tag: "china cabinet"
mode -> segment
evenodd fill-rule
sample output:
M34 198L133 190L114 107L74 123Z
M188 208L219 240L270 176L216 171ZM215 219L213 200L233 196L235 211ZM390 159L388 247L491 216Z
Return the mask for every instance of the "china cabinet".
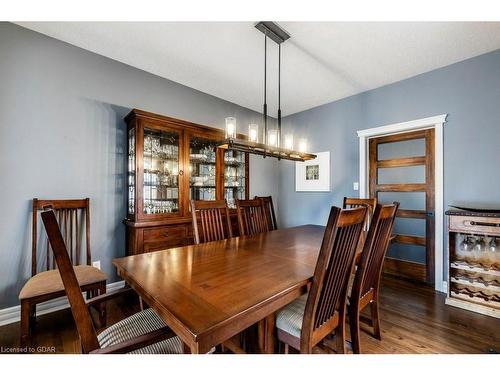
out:
M449 236L449 268L447 304L494 317L500 318L500 213L488 212L477 212L461 210L450 210L446 212L449 218L448 222Z
M225 137L222 130L135 109L126 116L128 140L128 214L124 222L127 228L127 254L131 255L184 245L193 243L192 222L189 203L190 199L205 200L227 199L230 208L235 208L235 199L248 199L249 165L248 154L242 152L217 148L216 143ZM231 209L231 220L233 228L237 228L236 213Z

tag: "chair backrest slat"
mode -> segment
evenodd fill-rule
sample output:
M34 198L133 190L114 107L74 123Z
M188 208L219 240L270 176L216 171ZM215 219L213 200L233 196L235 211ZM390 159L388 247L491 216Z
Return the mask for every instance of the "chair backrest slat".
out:
M305 309L303 327L301 333L301 344L306 346L317 344L313 342L316 332L321 331L324 325L328 325L336 319L345 315L345 307L347 299L347 289L350 275L353 269L356 250L358 248L366 218L367 207L361 207L354 209L344 210L332 206L323 239Z
M264 209L265 217L267 222L268 228L268 230L274 230L278 229L277 221L276 217L273 203L272 196L264 196L260 197L255 195L255 199L259 199L262 200Z
M54 212L50 210L41 213L42 220L56 261L71 308L72 313L81 341L83 352L86 353L99 348L99 344L94 326L88 309L82 295L65 243L64 239Z
M262 199L254 199L252 200L236 200L236 206L240 236L252 235L269 231L269 228L267 220L265 216L265 211Z
M61 232L71 263L74 265L84 264L91 265L90 240L90 202L89 198L84 199L64 200L42 200L35 198L33 200L32 213L33 217L32 224L32 277L38 272L38 264L37 260L38 254L38 219L39 211L49 208L53 210ZM50 242L47 238L46 245L46 253L42 268L45 267L46 271L57 267L51 248ZM83 239L81 224L85 219L85 235L86 251L85 258L82 260L81 247ZM79 222L79 216L84 218Z
M378 291L384 258L388 248L399 203L396 202L391 205L377 205L373 217L360 260L353 285L353 290L351 295L354 301L360 298L372 290Z
M344 209L363 207L369 207L367 214L368 216L366 226L366 230L368 230L370 224L374 213L375 207L377 204L377 198L360 198L344 197L343 206Z
M211 201L199 201L191 200L191 209L193 225L194 242L197 244L202 243L226 239L232 237L232 231L229 212L227 204L225 200Z

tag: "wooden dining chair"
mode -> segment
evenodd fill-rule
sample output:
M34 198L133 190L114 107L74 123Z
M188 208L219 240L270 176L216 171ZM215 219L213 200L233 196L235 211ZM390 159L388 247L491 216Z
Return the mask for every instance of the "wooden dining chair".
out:
M368 218L367 222L366 229L368 229L377 203L377 198L360 198L344 197L343 204L344 209L361 207L365 206L369 208L367 214L368 214Z
M82 290L80 286L60 229L54 211L50 210L41 213L42 218L58 269L55 271L60 274L80 339L83 353L103 354L108 353L164 354L183 353L183 345L181 341L152 309L147 309L133 315L109 327L97 335L90 311L90 307L94 307L129 290L125 289L112 293L100 295L89 300L85 301L82 295Z
M356 272L352 289L349 300L349 320L353 352L356 353L361 353L360 336L360 314L369 304L371 312L371 318L369 323L373 328L375 338L381 339L379 315L379 298L381 274L384 260L389 244L394 222L399 205L396 201L393 205L377 205L373 217Z
M262 200L258 199L254 199L252 200L236 200L236 206L238 222L239 232L240 236L244 236L267 232L269 229Z
M277 221L276 217L273 203L272 196L264 196L260 197L255 195L255 199L259 199L263 202L264 211L268 226L268 230L274 230L278 229Z
M366 218L366 207L344 210L332 206L329 216L313 277L309 293L297 299L276 314L277 339L285 345L285 353L287 353L289 345L303 353L311 353L313 347L331 333L335 331L337 353L345 353L345 324L347 295L349 278L353 268L355 255Z
M65 295L65 290L59 273L56 269L56 262L50 250L50 244L47 238L45 249L46 253L41 260L38 256L38 221L39 211L49 207L53 210L63 235L69 258L74 267L74 271L80 286L87 294L89 298L106 292L106 285L107 275L98 269L91 266L90 233L90 198L73 200L41 200L34 198L32 209L32 240L31 277L22 288L19 294L21 309L21 345L24 346L29 342L30 334L36 319L36 305ZM104 304L100 315L102 324L105 324L106 313ZM83 249L83 238L85 238L85 248ZM42 269L39 273L39 265L42 265Z
M198 200L191 200L191 208L193 228L194 240L195 244L226 239L233 237L228 207L226 200L206 201Z

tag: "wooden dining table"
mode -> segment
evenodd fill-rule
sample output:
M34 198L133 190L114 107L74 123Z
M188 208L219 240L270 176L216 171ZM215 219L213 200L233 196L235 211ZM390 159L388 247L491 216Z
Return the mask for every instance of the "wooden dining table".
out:
M274 313L306 292L312 279L325 228L317 225L304 225L296 227L276 230L252 236L236 237L230 239L157 251L112 260L118 273L182 340L192 353L207 353L213 347L224 342L258 322L262 334L259 347L262 352L273 352L272 332L274 328Z

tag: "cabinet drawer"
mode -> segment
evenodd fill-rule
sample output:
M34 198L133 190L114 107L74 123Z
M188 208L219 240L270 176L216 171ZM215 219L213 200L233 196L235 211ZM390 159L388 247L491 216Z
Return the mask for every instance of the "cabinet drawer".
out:
M188 236L188 226L184 225L179 225L177 226L168 226L152 228L148 229L144 229L144 242L159 241L172 240L175 238L184 238Z
M143 252L150 252L159 250L163 250L171 248L176 247L184 246L189 244L189 240L186 236L182 238L174 238L169 240L161 241L148 242L144 242L143 248Z
M496 236L500 236L500 218L481 217L465 216L449 216L449 231L470 233L487 234Z

